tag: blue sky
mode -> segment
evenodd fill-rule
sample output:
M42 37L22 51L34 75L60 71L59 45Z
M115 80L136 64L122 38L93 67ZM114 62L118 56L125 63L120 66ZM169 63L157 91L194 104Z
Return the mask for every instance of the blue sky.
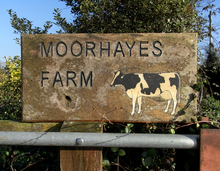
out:
M0 61L5 61L4 56L13 56L17 55L21 56L21 49L20 45L16 44L15 40L13 39L17 38L21 38L19 34L14 34L14 30L11 26L10 22L10 18L7 10L11 9L17 13L18 17L24 17L31 21L33 21L32 25L39 27L43 27L44 23L47 21L53 21L53 16L54 8L58 8L62 10L62 15L66 17L70 22L72 18L74 17L70 15L70 8L65 6L65 2L64 2L57 0L39 0L35 1L27 0L0 0L0 24L1 22L0 31ZM49 31L51 32L49 33L56 33L57 27L52 27Z
M20 45L16 44L14 39L20 37L19 33L18 35L13 33L14 29L11 27L9 14L8 14L7 10L11 9L17 13L18 17L24 17L31 21L33 21L33 26L43 27L43 24L47 21L53 21L53 14L54 8L58 8L62 10L62 16L66 17L68 21L72 21L73 17L70 13L70 7L66 7L64 2L57 0L39 0L35 1L25 0L1 0L0 5L0 21L1 25L0 30L0 61L5 61L4 56L10 56L21 55L21 50ZM219 25L219 21L220 15L216 15L218 16L213 17L213 22L214 26ZM51 32L49 33L56 33L57 27L52 27L49 31ZM216 7L220 7L220 0L216 0L215 5L216 3ZM217 40L220 41L219 36L220 38L220 35L216 34L214 34L214 37L217 37ZM207 15L209 14L204 14Z

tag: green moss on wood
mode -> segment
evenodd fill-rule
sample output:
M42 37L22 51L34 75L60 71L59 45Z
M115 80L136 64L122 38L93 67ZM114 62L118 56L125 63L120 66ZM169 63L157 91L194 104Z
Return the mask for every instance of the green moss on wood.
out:
M103 131L102 128L102 123L98 122L81 122L65 121L62 126L60 130L60 132L92 132L96 133L94 132L101 133Z
M59 132L62 125L63 124L58 122L48 123L23 123L19 121L4 120L0 120L0 131L13 131L30 132Z

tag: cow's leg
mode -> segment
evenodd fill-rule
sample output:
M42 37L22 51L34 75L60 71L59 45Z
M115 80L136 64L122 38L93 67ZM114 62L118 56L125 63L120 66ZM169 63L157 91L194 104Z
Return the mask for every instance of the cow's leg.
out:
M167 100L167 105L164 111L164 113L167 113L171 102L172 98L170 91L166 91L162 92L160 96L164 99Z
M138 109L138 113L142 112L141 111L142 101L142 96L139 96L138 99L138 104L139 108Z
M173 98L174 105L173 103L173 109L171 113L171 115L174 115L176 110L177 103L177 99L175 95Z
M132 98L132 110L131 114L132 116L135 112L136 101L138 96L138 94L133 92L132 93L133 97Z
M167 100L167 105L164 111L164 113L167 113L171 102L171 99Z
M133 115L135 111L135 103L136 105L137 94L133 93L133 91L131 90L127 90L127 92L126 92L128 96L132 99L132 108L131 115Z
M136 102L137 97L135 96L133 96L132 101L132 110L131 114L132 116L135 112L135 108Z

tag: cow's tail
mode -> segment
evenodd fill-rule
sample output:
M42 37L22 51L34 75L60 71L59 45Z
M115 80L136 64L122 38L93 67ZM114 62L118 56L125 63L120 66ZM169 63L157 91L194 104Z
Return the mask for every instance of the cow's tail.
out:
M179 74L177 74L179 81L178 95L176 96L178 96L177 99L178 103L180 103L181 99L181 80Z

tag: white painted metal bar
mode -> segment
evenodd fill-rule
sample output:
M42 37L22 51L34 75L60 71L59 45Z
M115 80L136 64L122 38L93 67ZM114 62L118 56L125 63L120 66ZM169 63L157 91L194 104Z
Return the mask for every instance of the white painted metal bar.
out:
M0 131L0 145L20 145L43 146L58 146L93 147L122 147L145 148L167 148L190 149L195 149L199 147L199 135L195 135L165 134L141 134L137 133L135 134L131 133L127 134L123 133L91 133L69 132L18 132Z

